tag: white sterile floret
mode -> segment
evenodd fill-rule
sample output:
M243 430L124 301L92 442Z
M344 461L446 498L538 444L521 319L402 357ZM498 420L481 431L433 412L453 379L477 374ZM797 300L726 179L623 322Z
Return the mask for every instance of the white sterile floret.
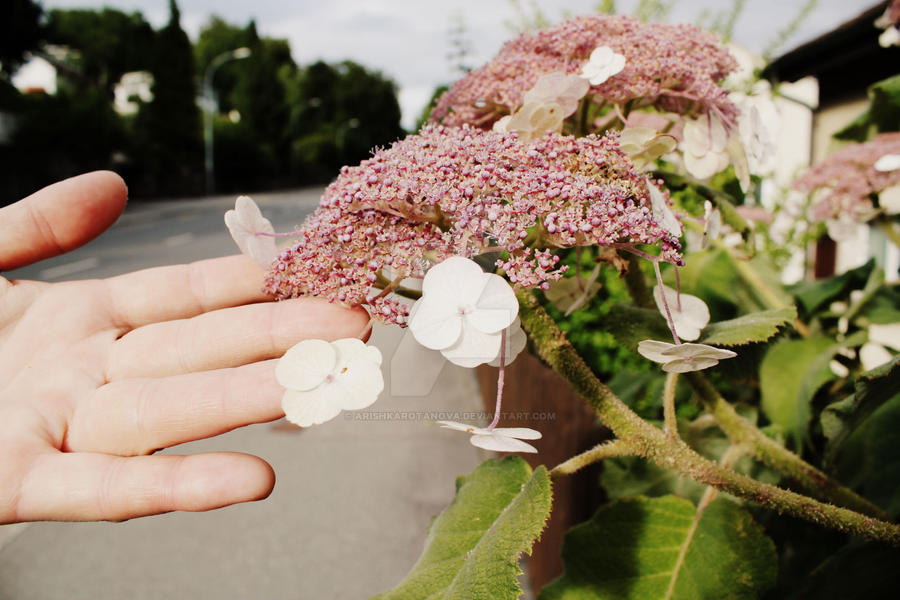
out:
M537 449L531 445L520 440L525 439L533 440L542 438L542 434L535 430L527 428L496 428L492 429L476 427L462 423L450 421L437 421L443 427L473 434L469 442L475 446L499 452L518 452L537 453Z
M676 139L672 136L660 133L652 127L646 126L634 126L623 129L619 137L619 147L632 161L638 171L642 171L652 167L655 161L664 155L673 151L677 145Z
M278 253L274 238L267 234L274 234L273 226L268 219L264 218L255 202L249 196L241 196L236 199L235 209L226 211L224 219L227 227L237 245L242 253L250 257L266 270L275 259Z
M859 351L859 358L864 370L869 371L874 369L894 359L894 356L882 345L870 341L864 344Z
M708 324L710 317L708 308L703 300L695 296L678 292L670 287L656 285L653 291L654 299L661 314L666 318L666 311L663 302L663 291L665 295L665 300L674 322L675 331L679 338L692 341L699 338L701 330Z
M473 261L456 255L433 267L426 273L422 286L422 296L412 307L409 319L409 328L416 340L427 348L438 350L452 363L466 367L473 367L493 360L499 356L502 332L513 324L518 314L518 302L509 283L500 276L485 272Z
M884 30L879 37L879 45L884 48L897 45L900 46L900 30L895 26L891 26Z
M878 202L880 207L889 215L900 214L900 184L883 189L878 195Z
M385 386L381 369L382 355L378 349L367 345L357 338L345 338L330 343L323 340L305 340L292 347L279 361L276 367L276 380L286 389L282 401L282 406L288 420L302 427L323 423L335 417L343 410L357 410L372 405Z
M546 74L537 80L533 88L526 93L523 100L523 105L530 104L540 104L555 103L562 107L563 116L568 116L574 113L580 101L590 88L590 84L581 77L560 72Z
M707 199L704 203L704 228L702 242L702 247L707 248L713 240L718 239L721 234L723 223L720 211L711 204Z
M727 151L728 135L724 124L719 117L712 115L704 115L697 119L687 121L684 125L682 147L684 154L684 164L689 173L699 179L706 179L726 168L729 163L729 156Z
M683 373L705 369L717 365L719 360L730 358L737 356L734 352L703 344L687 343L678 345L654 340L642 340L638 346L638 352L644 357L652 361L664 364L662 369L667 372Z
M881 156L874 164L875 171L888 172L900 169L900 154L888 154Z
M559 310L564 311L564 316L568 316L583 306L597 294L602 287L597 281L600 271L600 266L599 262L595 267L586 281L577 276L564 278L551 283L549 289L545 291L545 297L556 306Z
M613 76L621 72L625 66L626 60L624 55L617 53L607 46L601 46L594 49L589 58L589 61L583 67L580 76L590 81L591 85L599 85L603 83Z
M545 135L548 131L561 132L566 115L562 106L555 102L537 103L533 102L522 105L508 120L501 119L498 123L503 122L503 126L495 125L495 131L517 132L520 140L526 142L535 140Z
M682 232L682 228L680 223L675 215L668 206L665 196L659 188L653 184L648 182L649 199L651 203L651 207L654 220L667 231L676 237L680 237Z

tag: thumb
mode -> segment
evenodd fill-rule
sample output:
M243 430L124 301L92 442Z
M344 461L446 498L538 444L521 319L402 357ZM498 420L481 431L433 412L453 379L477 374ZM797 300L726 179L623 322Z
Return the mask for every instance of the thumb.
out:
M0 210L0 271L22 267L46 258L65 253L85 244L98 236L110 226L121 214L127 199L127 189L123 180L115 173L108 171L98 171L67 179L44 188L22 200Z

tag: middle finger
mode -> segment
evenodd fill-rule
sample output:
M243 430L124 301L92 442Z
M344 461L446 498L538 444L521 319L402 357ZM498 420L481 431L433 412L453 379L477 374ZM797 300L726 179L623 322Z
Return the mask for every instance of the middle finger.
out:
M363 309L347 309L317 298L301 298L282 302L257 304L212 311L192 318L152 324L135 329L113 343L107 365L106 380L111 382L131 378L162 377L238 366L281 356L297 342L306 339L332 340L358 336L366 325L368 317Z

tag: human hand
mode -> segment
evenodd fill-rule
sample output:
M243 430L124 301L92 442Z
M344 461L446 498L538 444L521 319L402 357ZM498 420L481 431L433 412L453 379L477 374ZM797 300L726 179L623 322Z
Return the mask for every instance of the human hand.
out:
M103 280L50 283L0 280L0 523L40 520L119 520L176 510L201 511L266 497L274 486L274 473L268 464L254 455L218 452L186 456L151 455L155 450L224 433L238 427L281 418L281 390L274 378L275 360L297 341L308 338L335 339L359 335L368 320L364 311L345 309L314 298L271 303L261 291L263 271L247 257L235 256L176 266L149 269ZM112 224L124 208L127 192L123 181L111 172L97 172L60 182L0 211L0 271L20 267L73 249L96 237Z

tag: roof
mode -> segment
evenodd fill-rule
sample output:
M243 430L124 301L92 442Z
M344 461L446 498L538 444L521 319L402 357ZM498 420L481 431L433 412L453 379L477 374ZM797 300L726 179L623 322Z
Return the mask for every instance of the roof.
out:
M818 78L820 106L835 102L845 97L859 95L870 85L900 72L900 46L882 48L877 41L882 30L875 27L874 22L886 9L888 2L882 2L865 11L855 18L824 34L786 53L772 62L763 72L763 76L773 81L795 81L809 75Z

